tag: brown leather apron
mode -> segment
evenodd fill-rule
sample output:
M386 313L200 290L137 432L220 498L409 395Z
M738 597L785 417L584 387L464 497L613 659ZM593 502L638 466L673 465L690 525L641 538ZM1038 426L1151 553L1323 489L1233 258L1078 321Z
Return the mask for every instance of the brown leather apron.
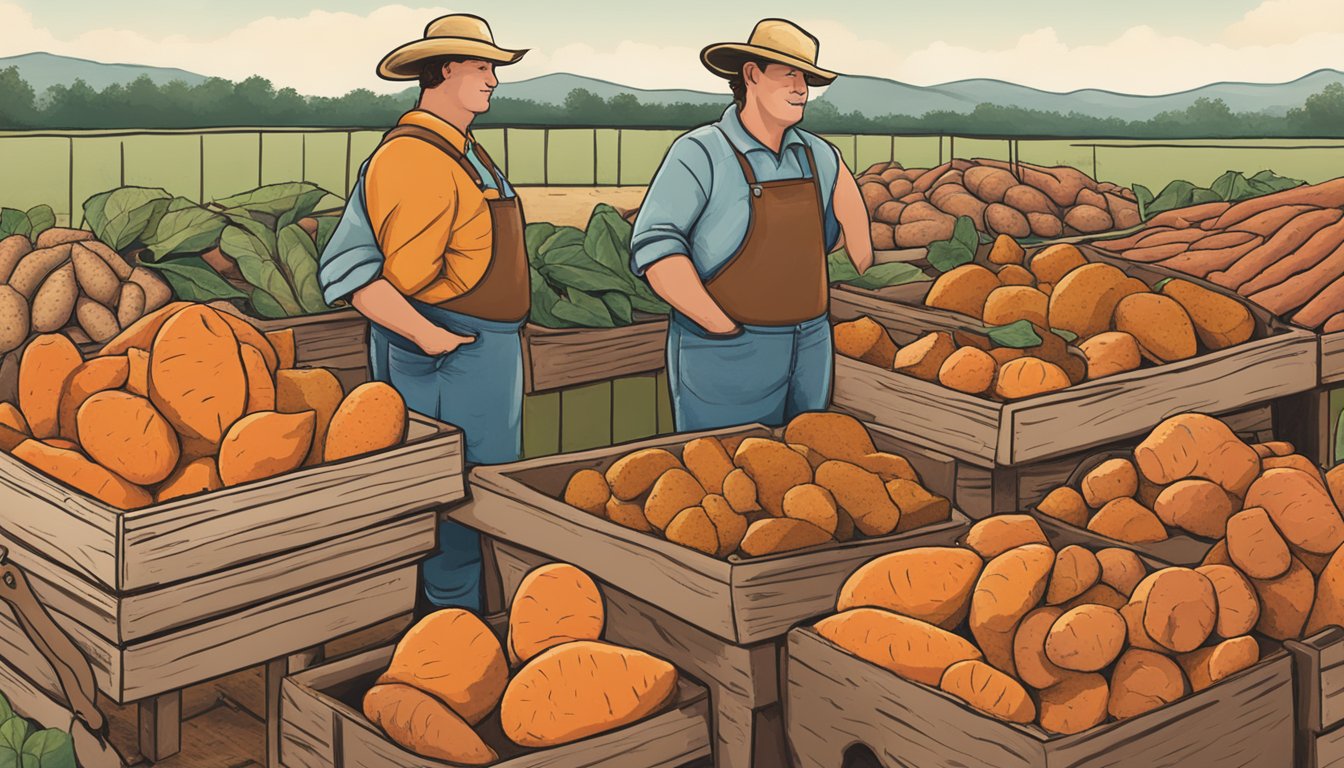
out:
M515 196L508 199L486 199L492 227L492 244L490 260L480 280L463 294L438 304L442 309L494 322L517 322L526 318L530 310L529 266L524 236L525 223L520 200ZM418 125L399 125L385 134L383 143L399 137L417 138L438 148L457 162L481 189L485 185L475 167L457 147L436 132ZM491 174L501 194L505 183L481 144L475 144L478 156Z
M742 244L731 258L706 284L707 290L728 316L742 325L783 326L799 324L825 314L828 306L828 284L823 216L824 210L813 151L805 146L811 178L758 182L746 157L729 141L748 183L750 208L748 228Z

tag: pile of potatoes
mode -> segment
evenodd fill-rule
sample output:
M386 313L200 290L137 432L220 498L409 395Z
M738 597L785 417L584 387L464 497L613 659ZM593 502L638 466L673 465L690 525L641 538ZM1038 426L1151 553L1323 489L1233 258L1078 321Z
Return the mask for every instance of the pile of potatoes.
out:
M458 764L485 765L498 761L498 754L481 736L483 722L496 715L506 738L522 748L544 748L567 744L631 724L661 711L675 701L679 675L674 665L646 653L601 641L606 617L602 594L588 574L568 564L548 564L527 574L514 595L504 644L484 621L469 611L458 609L439 610L418 622L398 643L388 668L363 697L363 713L391 739L417 755Z
M759 437L702 437L688 442L678 454L662 448L645 448L623 456L603 472L592 469L578 470L569 480L562 499L568 504L636 531L661 535L669 541L721 559L735 553L755 557L842 541L900 533L950 519L951 501L924 488L914 468L905 457L878 451L865 427L851 416L818 411L799 415L786 426L782 440Z
M956 159L932 169L905 169L897 162L874 164L857 177L870 218L874 249L915 248L951 238L957 216L970 216L978 231L1017 238L1056 238L1064 235L1091 234L1137 226L1141 221L1133 192L1112 183L1095 181L1077 169L1065 166L1049 168L1022 163L1012 164L986 159Z
M1052 547L1033 517L1004 514L981 521L967 533L961 547L929 547L888 554L865 564L848 579L838 596L837 613L815 624L816 632L847 651L910 681L937 688L992 717L1017 724L1035 724L1051 734L1076 734L1102 724L1139 716L1209 687L1258 663L1262 649L1252 632L1263 631L1267 616L1283 609L1282 597L1258 598L1251 584L1233 566L1213 564L1198 568L1170 567L1151 572L1134 552L1120 548Z
M248 322L204 305L175 301L141 318L109 341L96 355L86 360L65 334L42 334L25 346L20 363L17 402L0 402L0 449L66 484L119 509L128 510L280 475L302 467L338 460L390 447L404 440L407 421L405 403L393 387L377 382L362 385L346 395L334 374L324 369L296 369L293 329L263 334Z
M899 350L883 327L866 317L836 326L835 344L838 353L901 372L969 394L1011 400L1057 391L1080 383L1138 370L1146 360L1156 365L1190 359L1202 350L1218 351L1250 340L1255 330L1254 316L1241 302L1185 279L1164 280L1154 288L1107 263L1091 262L1072 244L1057 244L1028 255L1011 237L999 236L988 255L989 266L976 263L961 265L941 275L930 288L924 305L972 317L991 328L1029 321L1044 343L1032 348L993 347L985 335L932 332Z
M32 333L64 332L77 343L106 342L146 314L168 304L172 297L171 287L152 270L130 264L115 250L94 238L92 231L52 227L40 233L35 244L26 235L16 234L0 240L0 356L19 349Z

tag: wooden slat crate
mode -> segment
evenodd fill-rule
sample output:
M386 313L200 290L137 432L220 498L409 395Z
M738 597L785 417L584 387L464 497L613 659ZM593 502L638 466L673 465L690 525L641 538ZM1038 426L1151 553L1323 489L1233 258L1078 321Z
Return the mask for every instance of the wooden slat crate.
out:
M1302 768L1320 768L1344 765L1344 629L1332 625L1308 638L1286 641L1283 645L1293 658L1295 679L1299 753L1302 758Z
M441 764L408 752L393 742L363 716L360 703L364 693L387 667L394 649L390 645L318 666L286 678L281 689L280 759L287 768L347 768L379 766L410 768ZM501 768L617 768L634 765L652 768L673 768L709 755L709 702L705 689L682 677L676 701L668 709L629 726L563 746L527 751L509 743L499 727L497 711L480 726L480 733L502 758L491 765Z
M902 437L927 444L983 467L1009 466L1061 456L1142 434L1168 416L1187 411L1224 414L1310 390L1317 385L1320 352L1313 334L1284 324L1257 307L1250 307L1258 325L1254 338L1244 344L1178 362L1086 382L1054 393L1005 403L960 393L942 386L837 355L833 404L863 420L894 427ZM831 314L839 322L867 314L887 327L899 345L932 331L982 326L978 320L921 305L930 284L921 283L873 292L843 286L832 291ZM1176 274L1154 266L1118 261L1084 246L1089 259L1111 263L1151 283Z
M1320 380L1322 384L1338 384L1344 381L1344 332L1334 332L1320 335Z
M1256 768L1290 768L1294 749L1292 664L1286 653L1274 649L1255 666L1177 702L1129 720L1106 724L1073 736L1059 736L989 718L940 690L908 681L852 655L821 637L809 627L791 631L785 664L786 728L796 768L840 768L851 765L869 765L875 768L950 768L957 766L993 766L997 768L1099 768L1106 766Z
M616 328L597 328L550 329L529 322L523 332L525 393L537 393L569 388L617 378L661 371L665 366L668 321L666 317L639 314L635 324Z

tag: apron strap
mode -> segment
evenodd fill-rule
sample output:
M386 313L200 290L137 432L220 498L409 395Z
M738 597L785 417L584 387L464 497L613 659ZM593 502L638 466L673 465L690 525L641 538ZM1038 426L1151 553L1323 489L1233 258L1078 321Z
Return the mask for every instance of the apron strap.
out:
M716 128L723 136L725 141L734 154L745 176L748 186L752 186L757 184L757 180L747 159L741 151L734 145L732 141L720 127L716 126Z
M478 157L494 179L502 195L504 188L504 179L502 174L498 171L497 167L482 144L476 141L474 137L470 137L471 145L475 150Z
M460 165L478 187L483 187L483 182L478 172L472 164L458 148L441 135L427 128L416 125L398 125L386 133L380 145L385 144L394 139L402 137L414 138L425 142L437 148L446 154Z
M819 211L822 221L824 232L825 228L825 203L822 191L818 172L813 151L810 145L804 142L804 147L809 169L811 179L816 189L819 207Z

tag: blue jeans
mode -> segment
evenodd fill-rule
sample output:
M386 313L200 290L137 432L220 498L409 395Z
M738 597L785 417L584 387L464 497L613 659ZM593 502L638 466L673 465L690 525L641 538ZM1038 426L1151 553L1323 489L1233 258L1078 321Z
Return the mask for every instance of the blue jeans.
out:
M373 379L389 382L402 395L410 409L463 428L468 464L509 463L521 458L521 423L523 384L520 323L503 323L481 320L417 302L411 302L433 322L455 333L477 337L475 341L443 356L427 356L414 343L386 329L371 324L370 353ZM434 605L462 607L479 612L482 608L481 578L482 570L479 535L473 530L449 521L441 521L438 532L439 551L421 565L426 595Z
M667 361L675 424L678 432L698 431L756 422L778 427L802 412L825 409L830 401L834 367L831 328L826 315L792 326L746 326L740 335L730 338L712 338L693 322L674 312L669 325Z

